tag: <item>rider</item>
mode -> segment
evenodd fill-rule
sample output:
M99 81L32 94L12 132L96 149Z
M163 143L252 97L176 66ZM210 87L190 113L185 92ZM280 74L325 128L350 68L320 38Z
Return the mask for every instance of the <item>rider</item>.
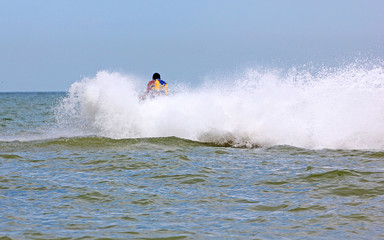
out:
M150 95L149 94L153 96L166 95L168 94L168 84L164 81L160 79L160 74L158 73L154 73L151 81L148 83L147 88L146 95Z

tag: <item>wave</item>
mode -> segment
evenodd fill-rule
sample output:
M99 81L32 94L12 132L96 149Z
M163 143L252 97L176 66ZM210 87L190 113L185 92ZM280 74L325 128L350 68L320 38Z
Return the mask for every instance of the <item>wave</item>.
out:
M148 150L161 149L165 150L184 149L199 147L206 147L217 146L217 145L173 137L147 138L114 139L95 136L88 136L86 137L63 137L47 139L44 138L32 140L22 140L0 141L0 147L4 153L9 151L12 152L16 149L21 152L24 151L35 151L39 152L43 149L49 149L62 150L66 149L79 150L106 149L125 150L129 149L134 150ZM20 158L20 156L12 154L0 154L0 157L5 158Z
M114 72L100 71L92 78L86 78L74 83L56 110L56 117L60 128L82 135L94 135L114 139L156 138L173 136L178 138L221 145L227 145L237 147L251 147L283 145L314 149L322 148L339 149L384 149L384 73L383 62L357 62L340 67L330 68L297 67L286 70L250 68L229 77L219 77L209 78L201 86L195 87L186 86L169 81L171 94L169 96L140 102L139 97L141 93L138 78Z

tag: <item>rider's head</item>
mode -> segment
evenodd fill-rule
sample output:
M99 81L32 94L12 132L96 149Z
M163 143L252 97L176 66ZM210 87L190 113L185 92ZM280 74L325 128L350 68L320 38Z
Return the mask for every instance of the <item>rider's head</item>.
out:
M152 78L153 80L160 79L160 74L158 73L154 73Z

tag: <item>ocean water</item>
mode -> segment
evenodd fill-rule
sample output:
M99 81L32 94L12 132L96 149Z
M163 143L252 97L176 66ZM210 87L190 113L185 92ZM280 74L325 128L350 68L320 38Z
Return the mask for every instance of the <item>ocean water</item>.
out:
M382 64L367 64L355 63L336 68L313 69L309 67L293 68L284 71L273 69L247 69L229 78L208 78L202 86L194 87L170 82L171 96L143 101L138 100L145 82L132 76L114 72L100 71L93 77L78 80L64 93L0 93L0 239L340 239L384 239L384 69Z

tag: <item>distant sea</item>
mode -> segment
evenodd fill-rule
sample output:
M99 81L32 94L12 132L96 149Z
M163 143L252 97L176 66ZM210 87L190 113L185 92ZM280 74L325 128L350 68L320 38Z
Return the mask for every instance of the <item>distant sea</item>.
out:
M341 69L323 71L315 75L293 69L283 75L271 70L263 72L251 69L234 81L232 87L218 87L209 82L197 89L190 90L185 86L174 86L169 97L139 101L140 92L137 82L119 73L100 72L93 78L87 78L73 84L66 93L0 93L0 239L342 239L384 239L384 75L382 67L348 66Z

